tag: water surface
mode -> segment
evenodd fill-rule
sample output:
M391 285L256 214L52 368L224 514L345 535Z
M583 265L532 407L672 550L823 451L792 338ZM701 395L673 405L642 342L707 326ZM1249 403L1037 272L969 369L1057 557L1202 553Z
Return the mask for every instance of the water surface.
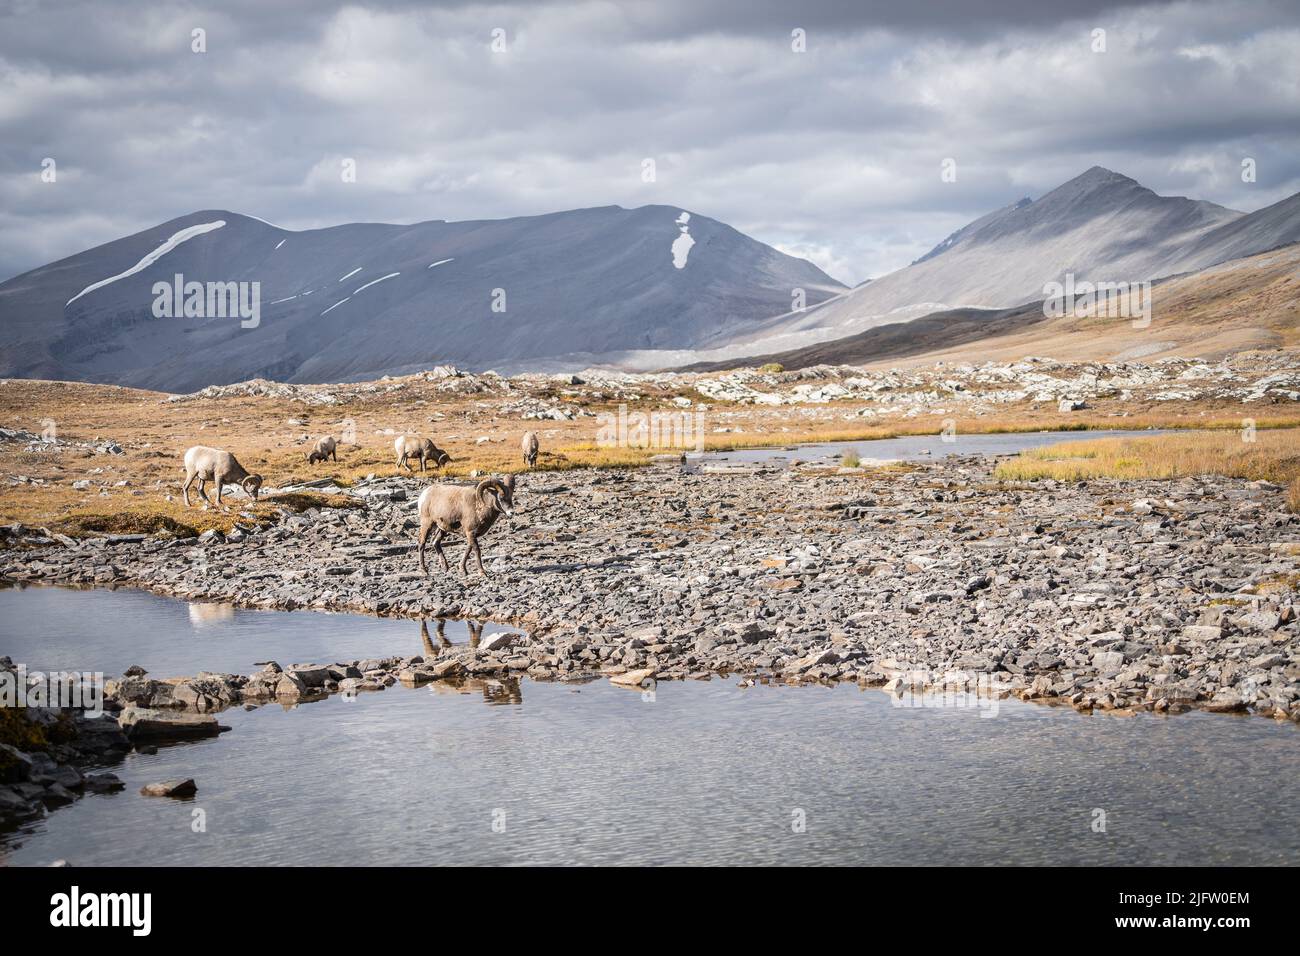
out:
M0 842L0 863L40 865L62 858L75 865L768 863L779 864L1295 864L1300 862L1300 728L1263 719L1201 714L1113 718L1012 701L1000 702L995 717L973 707L898 707L889 694L855 687L739 686L734 679L661 683L652 693L617 688L604 680L583 684L493 681L394 689L293 707L235 708L220 717L234 729L218 738L129 756L114 768L128 786L119 794L89 796ZM126 661L163 659L168 639L185 648L185 672L196 649L219 659L221 644L192 624L185 603L131 592L30 589L6 592L0 605L0 650L82 667L86 650L69 618L96 622L92 649L111 671ZM345 646L367 654L419 653L418 623L316 613L233 611L222 631L243 657L339 659ZM141 797L146 782L194 776L200 791L188 802Z
M1125 431L1121 430L1078 430L988 434L923 435L869 440L800 445L793 449L777 447L742 449L701 455L700 461L725 461L745 463L786 463L795 459L806 462L829 461L852 450L863 459L920 461L953 455L976 455L993 456L1017 454L1031 448L1042 447L1069 441L1127 437L1149 437L1163 433L1156 430Z
M136 663L158 678L190 676L202 670L230 673L251 673L259 662L273 659L281 663L326 663L372 657L425 654L428 650L419 621L322 612L304 613L239 609L229 604L181 601L134 589L102 590L35 586L0 588L0 653L33 670L99 672L113 677ZM447 621L441 632L452 643L467 642L472 631L465 621ZM430 621L426 630L435 647L439 644L437 622ZM506 629L489 623L484 634Z

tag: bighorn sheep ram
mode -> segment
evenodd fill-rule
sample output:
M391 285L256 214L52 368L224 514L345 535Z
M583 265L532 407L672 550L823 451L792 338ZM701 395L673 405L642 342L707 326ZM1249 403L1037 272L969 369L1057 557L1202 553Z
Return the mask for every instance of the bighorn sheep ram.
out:
M337 463L337 444L333 436L323 436L316 443L313 448L307 455L306 459L309 464L327 461L332 457Z
M396 468L401 468L404 464L410 472L415 470L410 466L408 459L415 458L419 460L421 472L426 470L426 460L431 461L439 468L445 465L452 460L447 453L437 447L430 439L407 436L397 438L394 445L397 456Z
M432 485L424 489L418 500L419 529L418 538L419 567L422 573L428 575L425 559L426 542L431 531L436 527L432 545L443 570L449 570L449 564L441 546L442 538L450 531L459 531L465 535L467 544L461 564L461 574L466 576L469 556L473 553L480 572L485 576L478 539L490 530L500 515L511 516L513 512L514 475L509 475L504 480L493 478L482 480L474 487L446 485Z
M190 507L189 489L194 480L198 478L198 493L206 503L212 504L205 491L205 482L212 481L216 484L217 505L221 507L222 489L225 484L240 484L256 502L263 479L261 475L248 473L229 452L205 446L193 446L185 453L184 460L186 479L183 489L183 494L186 507Z
M539 453L539 442L538 437L534 431L528 431L524 433L521 444L524 463L526 467L530 469L534 467Z

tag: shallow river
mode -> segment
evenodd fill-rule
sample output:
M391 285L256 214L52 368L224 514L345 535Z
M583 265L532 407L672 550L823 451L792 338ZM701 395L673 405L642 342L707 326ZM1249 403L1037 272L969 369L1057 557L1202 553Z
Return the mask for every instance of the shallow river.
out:
M1121 437L1149 437L1163 433L1155 430L1133 431L1111 430L1091 431L1062 431L997 434L970 434L905 436L896 438L800 445L796 448L766 447L711 453L700 457L700 461L721 461L751 463L783 463L796 459L806 462L833 459L851 451L859 454L862 459L914 461L957 455L981 455L992 456L1017 454L1031 448L1046 446L1062 442Z
M1300 861L1300 728L1263 719L1215 715L1084 717L1070 710L1003 700L994 708L899 706L888 693L854 687L738 686L734 679L660 684L653 692L620 689L603 680L580 685L523 681L405 688L284 708L232 709L219 718L234 729L218 738L130 756L112 768L128 785L123 793L89 796L0 841L0 862L35 866L62 858L73 864L814 863L1294 864ZM113 674L136 662L161 678L208 669L251 671L253 660L322 661L423 652L419 622L334 615L203 608L137 591L0 590L0 652L32 668L97 669ZM195 777L199 794L190 802L141 797L142 784L177 777ZM448 623L447 637L464 641L465 626Z

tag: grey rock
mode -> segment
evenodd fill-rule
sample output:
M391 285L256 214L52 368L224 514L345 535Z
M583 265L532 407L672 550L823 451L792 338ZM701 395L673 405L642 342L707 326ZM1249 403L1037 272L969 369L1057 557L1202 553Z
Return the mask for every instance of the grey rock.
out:
M197 793L197 787L195 781L191 778L175 779L148 784L141 788L141 794L147 796L156 796L180 798L191 797Z

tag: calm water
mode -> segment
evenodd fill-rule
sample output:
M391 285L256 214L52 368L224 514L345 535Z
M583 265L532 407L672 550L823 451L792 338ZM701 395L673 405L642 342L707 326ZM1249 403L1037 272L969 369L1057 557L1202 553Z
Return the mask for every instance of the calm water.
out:
M910 436L886 439L801 445L795 450L776 448L741 449L702 456L701 461L726 461L752 463L772 462L783 463L795 459L811 462L854 451L863 459L915 461L954 455L986 455L991 456L1016 454L1028 449L1070 441L1120 437L1149 436L1162 433L1154 430L1138 431L1107 430L1103 431L1061 431L1006 434L957 434L948 442L938 435Z
M0 653L28 666L29 670L99 671L109 676L120 675L127 667L137 663L157 678L188 676L203 670L232 673L252 673L256 663L273 659L284 665L295 663L324 663L373 657L422 654L426 651L420 622L320 612L302 613L236 609L229 604L184 602L136 590L77 590L52 587L0 588ZM442 634L453 643L467 642L470 630L465 622L447 621ZM427 631L436 648L438 641L436 622L429 622ZM507 629L488 623L483 634Z
M234 729L217 739L131 755L114 769L128 785L123 793L87 797L7 839L0 862L36 866L62 857L73 864L778 863L1297 864L1300 860L1300 728L1263 719L1196 714L1124 718L1086 717L1065 710L1003 700L992 718L973 708L933 709L895 706L890 695L855 687L738 687L734 679L660 684L653 695L617 688L603 680L585 684L478 682L457 689L437 684L302 705L226 711L220 718ZM113 671L132 661L174 661L177 672L220 666L222 652L245 658L315 659L420 652L419 623L322 614L236 611L216 624L195 626L184 603L132 592L31 589L0 594L0 655L82 667L91 654ZM141 797L137 789L149 781L194 776L200 791L191 802ZM1093 832L1094 810L1105 810L1106 833ZM196 810L207 829L195 833Z

